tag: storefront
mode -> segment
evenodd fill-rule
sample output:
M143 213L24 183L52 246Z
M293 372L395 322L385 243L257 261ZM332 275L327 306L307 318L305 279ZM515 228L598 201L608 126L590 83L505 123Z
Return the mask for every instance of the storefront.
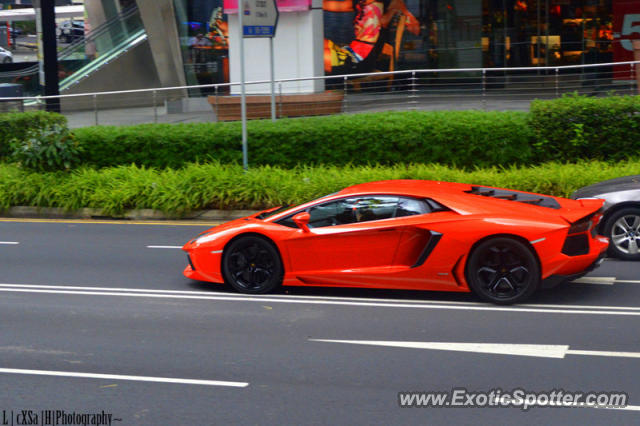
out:
M402 69L555 66L632 60L630 38L640 38L640 1L636 0L360 0L324 0L325 73L335 75L334 69L341 73L396 70ZM228 26L222 0L174 0L188 84L228 82Z

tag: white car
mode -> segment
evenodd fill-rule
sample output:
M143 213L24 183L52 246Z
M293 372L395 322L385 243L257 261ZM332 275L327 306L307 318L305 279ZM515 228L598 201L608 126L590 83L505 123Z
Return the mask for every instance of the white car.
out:
M13 56L11 52L1 47L0 48L0 63L12 63L13 61Z

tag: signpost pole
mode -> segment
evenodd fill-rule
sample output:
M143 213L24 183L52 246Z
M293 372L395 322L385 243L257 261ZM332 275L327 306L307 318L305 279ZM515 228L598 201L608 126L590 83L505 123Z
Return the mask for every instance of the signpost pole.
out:
M241 96L241 110L242 132L243 170L248 171L248 157L247 134L246 100L245 85L245 75L244 52L244 28L243 24L244 4L244 0L238 0L238 10L240 34L239 46L240 62Z
M269 37L270 49L270 67L271 67L270 71L271 87L271 116L272 122L276 122L276 110L275 99L274 68L274 54L273 37Z
M244 53L244 47L243 40L245 37L250 38L270 38L270 61L271 103L271 113L272 121L276 121L274 78L274 51L272 38L274 37L278 19L278 12L276 0L238 0L238 6L240 33L240 42L239 47L241 75L241 104L242 126L243 150L243 164L245 172L248 168L246 113L245 76Z

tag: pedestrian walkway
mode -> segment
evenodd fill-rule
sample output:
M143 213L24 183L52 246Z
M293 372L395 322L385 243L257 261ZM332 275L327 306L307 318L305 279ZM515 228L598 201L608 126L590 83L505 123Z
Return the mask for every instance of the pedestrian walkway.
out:
M512 96L496 95L483 98L477 93L467 95L437 94L425 94L415 98L410 98L404 93L377 94L355 93L346 95L343 104L343 113L356 113L413 110L501 110L528 111L532 99L521 96L517 97ZM131 125L149 123L179 123L212 122L217 121L216 116L211 106L202 102L196 102L200 105L194 110L187 112L168 112L164 105L156 107L118 108L113 109L76 111L64 112L71 128L83 127L96 125Z

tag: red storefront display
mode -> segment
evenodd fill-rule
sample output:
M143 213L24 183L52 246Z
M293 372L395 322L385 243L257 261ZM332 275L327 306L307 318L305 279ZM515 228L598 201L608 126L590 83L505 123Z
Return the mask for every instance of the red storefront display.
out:
M277 0L277 6L279 12L296 12L309 10L311 6L311 0ZM224 8L224 12L228 14L230 13L233 14L237 13L238 4L238 0L223 0Z
M631 40L640 39L640 1L636 0L613 0L613 37L614 41L613 46L614 62L632 61L634 60ZM627 80L632 77L627 66L618 66L613 70L617 79Z

